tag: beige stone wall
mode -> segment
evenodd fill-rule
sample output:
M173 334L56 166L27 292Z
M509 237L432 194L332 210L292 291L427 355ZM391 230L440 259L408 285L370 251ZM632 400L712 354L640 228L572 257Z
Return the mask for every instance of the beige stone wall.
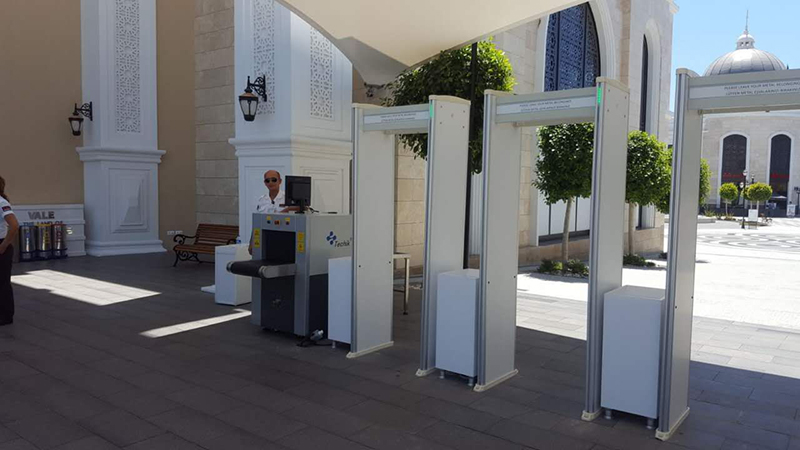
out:
M0 120L2 134L0 149L0 175L7 180L7 193L14 204L83 204L83 166L75 150L83 144L83 138L72 136L67 119L72 112L73 104L81 102L81 45L80 0L26 0L3 2L0 8Z
M498 34L493 38L497 47L505 52L512 66L516 84L514 88L514 94L529 94L535 92L535 86L537 59L537 46L538 32L541 21L536 20ZM529 244L531 234L532 190L531 183L534 175L532 164L535 152L535 130L531 128L522 128L522 139L520 177L519 231L519 243L522 248Z
M234 88L234 0L196 0L194 22L195 92L196 189L196 219L198 223L238 224L238 162L235 155L235 149L227 141L235 135L236 94Z
M158 131L158 148L166 151L159 169L159 222L160 237L167 248L172 248L172 237L166 235L168 230L181 230L188 234L193 234L196 227L195 205L195 192L194 85L191 81L194 74L194 53L190 51L194 45L194 17L185 13L194 7L194 0L157 0L157 23Z
M757 182L767 182L768 178L771 139L774 135L784 133L795 139L800 139L800 115L789 113L779 113L758 113L710 116L705 118L704 123L702 155L708 162L711 169L711 189L708 204L717 204L719 199L720 175L721 142L724 137L730 134L740 134L748 138L749 150L749 169L751 176L754 176ZM797 142L793 142L789 188L790 200L794 202L798 199L793 192L794 186L800 186L800 146Z

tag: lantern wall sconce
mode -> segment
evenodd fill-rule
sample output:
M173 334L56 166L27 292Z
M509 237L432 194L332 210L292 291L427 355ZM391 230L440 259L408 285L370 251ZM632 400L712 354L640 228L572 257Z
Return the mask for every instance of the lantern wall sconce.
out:
M84 119L80 116L82 115L86 117L91 121L93 120L92 109L92 102L88 102L78 107L77 103L75 104L73 114L68 118L73 136L80 136L82 131L82 126Z
M265 102L267 101L266 82L264 76L256 78L255 82L251 82L248 75L247 84L244 93L239 96L239 102L245 121L250 122L254 121L257 113L257 109L260 97Z

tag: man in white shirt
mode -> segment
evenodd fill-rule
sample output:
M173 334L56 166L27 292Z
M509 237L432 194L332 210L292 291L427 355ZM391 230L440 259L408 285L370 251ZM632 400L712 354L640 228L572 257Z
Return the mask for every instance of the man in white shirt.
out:
M260 213L278 213L288 211L285 205L285 193L281 190L282 180L279 172L275 170L268 170L264 175L264 183L268 189L267 193L259 197L255 212ZM248 251L252 254L253 243L252 230Z
M257 203L256 212L261 213L277 213L286 211L285 202L285 196L283 191L281 190L282 180L279 172L275 170L270 170L264 173L264 182L268 190L268 192L260 197Z

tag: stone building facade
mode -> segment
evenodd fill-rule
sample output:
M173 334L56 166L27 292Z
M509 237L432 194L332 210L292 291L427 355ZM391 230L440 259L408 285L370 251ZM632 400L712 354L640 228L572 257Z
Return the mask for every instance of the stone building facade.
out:
M55 6L40 0L10 3L1 18L0 39L11 44L0 49L0 75L21 88L6 94L3 122L12 130L10 147L30 149L4 156L2 171L17 205L78 205L86 210L87 246L94 255L162 251L171 247L172 235L180 230L190 235L198 223L241 224L260 186L254 174L271 164L280 164L287 173L310 174L319 181L317 191L336 194L326 200L326 209L348 212L350 102L377 103L386 92L366 87L338 50L311 27L272 0L66 0ZM600 75L620 80L631 88L630 125L639 128L641 113L651 118L645 128L666 141L670 70L673 15L678 11L672 0L591 0L581 7L593 16ZM414 262L420 262L424 243L424 194L425 162L401 147L396 155L396 250L411 253ZM517 83L514 92L522 94L544 90L550 17L541 17L493 35L494 43L509 56ZM558 205L546 209L532 183L537 153L534 130L526 130L522 149L519 220L521 259L529 262L551 253L546 238L558 231L544 230L542 216L557 224ZM247 77L270 65L275 70L272 88L275 112L260 114L254 125L243 124L237 101ZM71 137L65 123L74 103L91 102L97 107L94 121L85 121L83 137ZM660 217L643 213L643 229L637 232L637 251L660 250ZM54 48L23 37L26 30L45 30L62 44ZM37 92L60 106L39 111L18 92ZM55 162L39 169L47 181L34 181L24 176L32 159ZM42 81L42 74L58 74L59 84ZM586 256L580 238L575 241L575 256ZM649 44L648 58L643 58L643 39ZM641 96L644 73L647 95ZM108 68L125 66L122 73Z
M707 203L709 207L725 210L725 205L718 195L721 184L732 183L738 186L743 183L760 182L768 184L773 188L774 215L784 215L800 202L800 156L795 149L797 139L800 135L800 113L792 111L725 114L706 116L704 121L702 153L711 168L711 192ZM735 50L719 58L710 64L704 75L713 75L783 70L788 68L777 56L757 48L755 39L746 28L737 41ZM742 205L741 197L733 205Z

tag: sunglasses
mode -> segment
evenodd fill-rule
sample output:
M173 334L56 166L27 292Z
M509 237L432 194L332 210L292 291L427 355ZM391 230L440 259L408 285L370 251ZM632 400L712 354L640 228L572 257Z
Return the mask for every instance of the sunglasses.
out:
M279 181L279 179L277 178L265 178L264 181L265 183L269 183L270 182L275 183Z

